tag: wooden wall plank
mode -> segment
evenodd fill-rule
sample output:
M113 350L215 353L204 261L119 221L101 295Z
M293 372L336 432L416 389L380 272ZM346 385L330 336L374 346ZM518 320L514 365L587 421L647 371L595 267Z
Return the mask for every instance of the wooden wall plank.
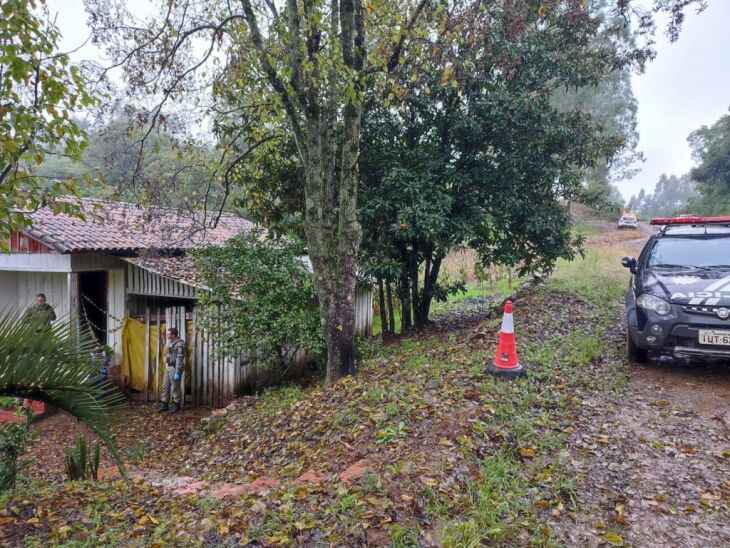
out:
M149 382L150 376L150 338L150 310L148 306L145 311L145 333L144 368L145 398L146 403L150 401L150 395L149 390L150 386Z

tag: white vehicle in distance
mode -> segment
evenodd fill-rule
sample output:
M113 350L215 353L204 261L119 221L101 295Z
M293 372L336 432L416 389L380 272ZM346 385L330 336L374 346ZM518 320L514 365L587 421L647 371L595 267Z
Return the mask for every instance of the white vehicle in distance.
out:
M638 223L635 215L624 214L618 221L617 226L618 229L622 229L626 228L637 229L638 227Z

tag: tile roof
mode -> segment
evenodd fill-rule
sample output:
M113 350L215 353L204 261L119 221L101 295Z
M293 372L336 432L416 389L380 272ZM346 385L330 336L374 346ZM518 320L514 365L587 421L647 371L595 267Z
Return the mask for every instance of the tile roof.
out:
M157 255L150 253L143 253L136 257L125 257L123 260L143 269L162 276L176 280L186 285L200 288L204 287L202 277L198 270L195 260L190 255L165 256Z
M145 250L182 251L206 244L220 245L235 235L256 228L251 221L233 214L223 214L215 227L211 227L210 213L207 220L199 213L167 208L144 208L130 203L83 198L82 205L86 220L63 214L56 215L47 207L29 214L32 225L26 232L58 252L66 253L100 251L126 255Z
M197 267L195 259L188 254L169 256L154 252L144 252L135 257L124 257L123 260L143 269L165 277L173 279L187 285L199 288L204 288L205 286L202 275ZM299 257L303 267L309 272L313 272L310 257L305 255Z

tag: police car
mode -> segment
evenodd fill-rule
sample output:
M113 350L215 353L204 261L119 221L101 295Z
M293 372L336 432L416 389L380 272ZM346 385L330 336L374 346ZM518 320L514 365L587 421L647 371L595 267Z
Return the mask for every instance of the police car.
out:
M678 218L652 219L651 224L663 227L647 241L638 259L626 256L621 263L632 272L632 279L626 298L627 326L627 350L629 358L638 362L644 362L651 356L669 355L675 357L730 358L730 217L686 217Z

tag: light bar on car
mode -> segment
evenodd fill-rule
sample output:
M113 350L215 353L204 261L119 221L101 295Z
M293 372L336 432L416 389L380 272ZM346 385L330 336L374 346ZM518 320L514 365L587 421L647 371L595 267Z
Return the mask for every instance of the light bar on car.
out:
M686 225L709 224L730 224L730 216L720 216L716 217L696 217L674 218L657 218L650 221L650 225Z

